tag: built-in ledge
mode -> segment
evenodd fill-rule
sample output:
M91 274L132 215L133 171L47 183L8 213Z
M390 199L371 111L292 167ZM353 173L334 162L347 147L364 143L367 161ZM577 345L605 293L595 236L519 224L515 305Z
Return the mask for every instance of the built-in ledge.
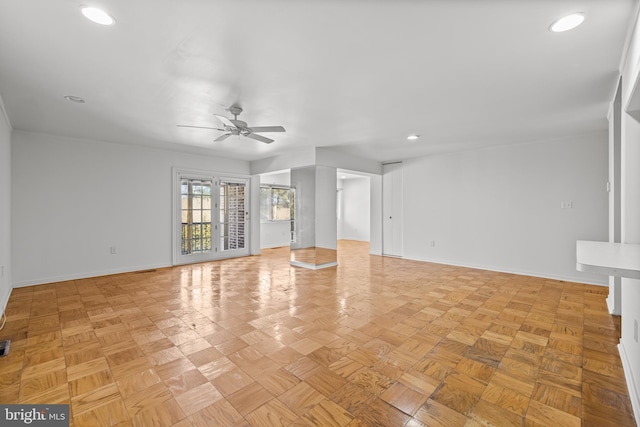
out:
M611 276L640 279L640 244L630 244L592 241L577 241L576 247L577 261L576 267L578 271L586 272Z

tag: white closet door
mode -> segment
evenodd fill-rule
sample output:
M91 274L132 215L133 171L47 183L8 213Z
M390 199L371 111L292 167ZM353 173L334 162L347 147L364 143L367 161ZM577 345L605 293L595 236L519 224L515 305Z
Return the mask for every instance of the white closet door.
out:
M402 167L402 163L383 164L382 192L383 206L383 255L402 257L402 188L403 184Z

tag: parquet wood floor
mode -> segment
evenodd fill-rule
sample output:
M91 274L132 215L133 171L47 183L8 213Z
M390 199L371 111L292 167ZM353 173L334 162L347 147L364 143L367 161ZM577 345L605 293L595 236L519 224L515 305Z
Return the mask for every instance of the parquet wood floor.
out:
M0 360L0 403L69 403L73 426L385 426L634 426L632 411L616 346L619 339L619 320L608 315L605 300L607 289L602 287L368 255L368 244L341 240L338 247L339 267L315 271L288 266L289 248L265 250L258 256L13 289L7 308L7 323L0 337L12 339L10 354Z

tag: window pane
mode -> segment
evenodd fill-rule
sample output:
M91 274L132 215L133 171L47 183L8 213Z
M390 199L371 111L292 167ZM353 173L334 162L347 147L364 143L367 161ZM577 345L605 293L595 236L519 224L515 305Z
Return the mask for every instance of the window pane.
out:
M198 210L194 210L192 213L193 217L192 221L194 222L192 223L198 223L202 222L202 212Z
M203 196L202 199L202 208L205 209L211 209L211 197L209 196Z
M261 219L268 220L289 220L291 217L291 212L293 205L293 190L288 188L268 187L262 187L260 195L261 197ZM243 199L241 203L245 203Z
M196 225L191 225L191 237L194 239L199 239L201 235L200 232L200 225L198 224Z

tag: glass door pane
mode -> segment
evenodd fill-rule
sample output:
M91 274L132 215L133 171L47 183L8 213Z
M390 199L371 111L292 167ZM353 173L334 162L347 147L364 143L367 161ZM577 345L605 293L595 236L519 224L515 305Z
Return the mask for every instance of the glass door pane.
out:
M175 265L209 261L217 259L249 255L248 227L249 195L249 179L237 177L221 178L214 176L203 176L186 172L177 172L176 177L177 192L174 207L175 211L173 260Z
M246 243L246 216L248 211L247 198L247 183L240 181L229 181L221 180L220 184L219 217L220 223L219 227L220 233L220 251L248 251L248 247Z
M184 255L207 253L212 251L212 236L211 209L212 181L199 179L182 178L180 183L181 193L181 254Z

